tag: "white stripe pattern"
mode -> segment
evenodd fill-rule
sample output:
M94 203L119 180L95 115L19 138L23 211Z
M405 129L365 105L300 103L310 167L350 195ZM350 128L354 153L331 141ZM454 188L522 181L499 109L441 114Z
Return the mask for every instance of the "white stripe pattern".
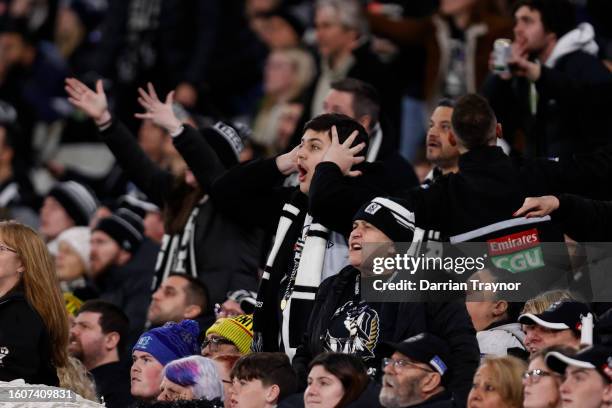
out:
M507 228L524 225L528 225L541 222L550 221L551 217L547 215L543 217L525 218L525 217L509 219L485 226L477 229L453 236L449 239L451 243L456 243L468 241L474 238L478 237Z
M390 211L398 223L404 227L414 231L415 227L415 214L399 204L389 199L381 197L377 197L372 201L384 207Z

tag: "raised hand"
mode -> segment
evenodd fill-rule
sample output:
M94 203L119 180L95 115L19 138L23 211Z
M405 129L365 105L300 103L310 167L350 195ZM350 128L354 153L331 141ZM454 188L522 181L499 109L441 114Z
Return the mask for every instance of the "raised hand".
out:
M364 155L355 156L364 149L366 143L360 143L359 145L352 147L351 146L358 134L358 131L354 131L341 145L340 143L336 127L334 125L331 132L332 134L332 143L323 157L322 162L328 161L336 164L341 170L344 175L352 177L360 176L363 172L356 170L350 170L353 165L363 162L366 159Z
M140 119L148 119L152 120L154 124L163 128L170 133L176 132L182 124L180 120L176 116L172 108L174 97L174 91L168 93L165 102L161 102L152 84L147 83L148 92L140 88L138 90L139 94L138 101L140 104L146 111L145 113L136 113L135 116Z
M278 170L284 175L289 175L296 172L298 170L297 165L297 161L299 146L297 146L289 152L279 156L275 159Z
M528 53L523 42L516 41L512 44L511 51L511 56L508 62L512 75L526 77L531 81L537 81L541 74L541 67L538 63L530 61Z
M557 209L558 209L560 204L558 198L554 196L543 196L541 197L530 197L526 198L521 208L513 214L516 217L525 216L525 218L542 217L548 215Z
M93 91L80 81L75 78L66 78L65 83L65 89L69 96L68 100L71 104L91 118L99 125L108 122L111 118L106 97L101 80L96 81L96 92Z

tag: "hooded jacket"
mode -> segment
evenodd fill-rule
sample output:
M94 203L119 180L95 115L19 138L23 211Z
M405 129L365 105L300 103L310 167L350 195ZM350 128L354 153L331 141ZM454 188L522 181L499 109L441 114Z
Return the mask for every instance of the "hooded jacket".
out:
M560 38L547 61L542 64L540 78L532 84L526 78L514 77L510 80L504 80L495 75L490 75L483 87L482 92L487 98L495 111L499 121L504 124L504 133L511 142L524 133L526 145L523 153L528 157L566 158L575 153L591 152L609 143L612 138L612 131L607 120L609 108L612 103L612 93L599 91L611 87L612 75L596 55L597 51L592 27L585 23Z
M39 314L29 304L20 288L15 288L0 299L0 381L10 381L23 378L29 384L43 384L51 386L59 386L59 381L55 368L51 363L51 341L45 325Z

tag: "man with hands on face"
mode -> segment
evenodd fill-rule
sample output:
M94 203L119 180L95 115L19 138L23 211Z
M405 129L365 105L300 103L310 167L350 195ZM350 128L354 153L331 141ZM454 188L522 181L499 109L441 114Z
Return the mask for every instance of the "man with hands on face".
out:
M218 179L213 186L212 198L218 205L241 222L255 224L271 231L277 226L275 242L265 267L254 317L254 350L273 351L283 350L292 356L302 339L317 288L322 280L337 273L348 263L348 249L346 239L352 228L352 215L369 199L388 193L381 164L364 162L368 138L366 131L359 123L342 114L324 114L316 117L306 124L300 145L289 152L271 159L255 161L235 167ZM298 172L299 187L283 187L284 177Z

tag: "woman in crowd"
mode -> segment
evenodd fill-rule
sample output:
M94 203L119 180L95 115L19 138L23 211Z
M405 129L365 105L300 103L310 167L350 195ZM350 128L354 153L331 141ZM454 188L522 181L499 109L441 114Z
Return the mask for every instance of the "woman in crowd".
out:
M157 399L162 401L193 400L222 401L223 397L223 385L221 381L216 367L212 360L201 356L194 355L176 360L169 363L164 367L163 378L160 388L161 392Z
M23 378L27 383L57 386L59 382L56 369L67 366L68 330L68 321L63 299L57 283L53 260L41 238L30 228L14 221L2 221L0 227L0 382Z
M339 353L324 353L316 357L310 365L310 371L308 375L308 386L304 394L304 402L305 408L340 408L345 407L352 402L357 400L366 389L369 383L369 379L364 365L359 358L351 355Z
M529 354L525 351L524 342L525 335L517 321L522 303L505 301L503 292L483 291L468 291L466 298L466 307L476 331L481 355L495 355L499 356L512 355L519 357L525 357ZM490 266L471 275L469 279L487 283L504 282L512 282L514 278L510 272L493 266Z
M89 227L72 227L60 234L57 239L58 243L58 252L55 258L56 271L60 286L63 292L71 292L75 289L80 288L85 286L85 277L89 269L90 237L91 235Z
M261 102L260 108L255 118L253 126L253 140L267 148L271 154L281 153L276 149L280 118L285 103L294 100L299 97L310 84L313 78L315 67L312 56L306 51L298 48L275 50L269 55L265 66L263 87L265 94Z
M545 358L546 354L552 351L571 354L574 350L564 347L550 347L534 353L530 358L527 370L523 375L524 397L523 408L561 408L562 404L559 388L562 382L561 376L546 365Z
M525 370L525 362L515 357L508 356L504 357L493 357L485 358L475 374L472 389L469 394L467 408L521 408L523 401L523 391L521 379Z

